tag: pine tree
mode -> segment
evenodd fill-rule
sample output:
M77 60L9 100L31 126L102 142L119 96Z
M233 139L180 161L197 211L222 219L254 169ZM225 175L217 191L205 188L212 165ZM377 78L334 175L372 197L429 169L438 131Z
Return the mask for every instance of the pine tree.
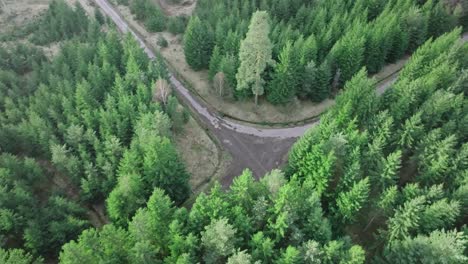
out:
M251 260L252 257L245 251L238 251L230 257L229 258L227 262L227 264L244 264L253 262Z
M128 222L133 216L137 209L144 205L145 199L146 194L144 189L143 182L140 176L136 174L124 174L119 176L117 186L112 191L109 195L108 199L106 200L107 208L110 217L114 223L120 226L125 226Z
M456 220L460 215L460 203L457 201L448 201L444 198L433 203L425 208L421 215L420 228L422 232L427 233L437 230L442 230L450 227L454 224Z
M5 250L7 249L0 248L0 260L5 264L40 264L44 263L44 261L41 257L35 258L34 256L27 252L22 249L11 249Z
M293 246L288 246L285 251L281 254L280 258L278 259L276 263L281 264L297 264L301 263L301 255L299 250Z
M241 42L239 56L240 66L236 75L237 83L237 90L243 90L251 88L253 93L255 96L255 103L258 104L258 96L264 95L264 82L262 75L266 68L272 61L271 57L272 51L272 45L268 35L270 31L268 12L262 11L258 11L253 14L246 38Z

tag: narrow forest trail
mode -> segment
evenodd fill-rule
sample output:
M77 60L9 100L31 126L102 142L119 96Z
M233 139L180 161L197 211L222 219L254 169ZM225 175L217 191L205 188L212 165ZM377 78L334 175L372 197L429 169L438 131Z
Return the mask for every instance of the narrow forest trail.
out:
M225 176L220 180L223 186L229 186L235 176L239 175L245 167L252 170L256 178L260 178L266 173L284 163L287 154L292 144L309 129L319 123L319 119L313 120L307 124L284 128L259 128L253 125L241 124L221 116L201 99L194 95L175 77L174 73L169 73L170 81L179 97L197 116L203 127L207 128L217 139L224 149L228 151L232 157L232 163ZM134 31L125 20L107 0L93 0L103 11L106 15L110 17L122 33L131 33L139 43L149 58L154 59L155 54L150 47L139 34ZM376 91L379 94L383 93L398 77L398 71L378 84ZM464 41L468 41L468 33L463 36Z

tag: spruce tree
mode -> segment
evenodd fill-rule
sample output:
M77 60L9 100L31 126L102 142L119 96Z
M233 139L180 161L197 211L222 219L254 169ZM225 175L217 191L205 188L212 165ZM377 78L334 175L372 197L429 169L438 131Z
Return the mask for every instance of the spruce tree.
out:
M330 82L331 80L331 67L328 61L325 61L318 67L317 71L316 80L317 84L316 85L316 89L312 90L310 95L310 99L315 102L320 102L329 97L330 96L331 88Z
M186 31L184 35L184 52L187 63L195 70L200 70L208 67L214 43L213 40L213 35L210 28L196 16L193 16L190 20L187 27Z
M213 78L219 71L219 66L222 59L221 51L219 47L220 46L215 46L211 57L210 59L209 68L209 76L210 80L213 80Z
M294 48L290 42L288 42L281 52L279 58L279 62L275 65L275 69L273 75L273 79L270 84L268 88L267 98L271 103L276 104L283 104L289 102L296 93L297 86L299 85L300 78L299 67L300 69L298 52Z

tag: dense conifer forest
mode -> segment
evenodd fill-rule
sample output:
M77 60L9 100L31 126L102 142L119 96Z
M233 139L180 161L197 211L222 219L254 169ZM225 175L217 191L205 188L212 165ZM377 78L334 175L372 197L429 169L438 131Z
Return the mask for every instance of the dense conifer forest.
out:
M65 263L227 263L324 264L403 263L468 263L468 98L468 44L460 38L468 25L468 5L465 1L411 0L306 1L296 0L227 1L200 0L192 17L169 17L151 0L119 1L129 5L136 18L152 31L166 30L183 33L186 61L195 69L208 69L210 78L228 85L239 98L264 96L274 104L287 104L294 96L317 102L336 94L335 105L321 115L319 124L309 130L290 148L287 164L257 179L248 168L226 188L216 181L210 189L191 197L190 176L175 147L174 136L190 118L190 114L171 91L171 78L163 58L158 55L151 61L131 34L121 34L97 8L92 16L79 4L71 6L62 0L53 0L45 13L21 29L1 34L0 55L0 263L16 264ZM377 83L369 75L407 55L411 55L395 81L381 96L376 93ZM46 57L44 46L58 44L57 53ZM104 216L97 223L94 215L101 206Z
M467 3L463 1L373 0L345 1L341 0L321 1L286 0L238 0L232 1L200 0L184 34L186 62L194 69L209 69L211 79L219 72L224 73L226 82L238 99L253 95L266 95L267 100L274 104L286 104L295 97L320 102L338 90L364 66L371 74L379 71L385 64L394 62L415 49L431 37L436 37L454 28L458 23L468 27ZM265 67L260 67L258 74L258 81L244 81L250 78L241 70L243 63L247 64L251 61L242 56L243 50L242 46L248 41L250 32L253 39L263 35L250 24L250 18L257 9L268 12L261 20L271 28L264 37L270 39L271 45L260 45L271 59ZM255 57L255 51L249 48L245 49ZM261 89L255 87L260 82Z

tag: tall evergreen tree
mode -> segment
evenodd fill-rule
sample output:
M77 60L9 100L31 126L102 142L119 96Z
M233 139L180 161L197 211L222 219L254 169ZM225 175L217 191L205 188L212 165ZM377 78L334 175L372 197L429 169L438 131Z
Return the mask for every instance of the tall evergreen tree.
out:
M200 70L209 66L210 58L214 44L213 34L210 28L196 16L193 16L190 20L187 27L186 31L184 35L184 52L187 63L195 70Z
M293 47L291 42L288 42L281 52L279 56L279 62L275 65L275 69L273 75L273 79L269 85L267 93L267 98L271 103L276 104L283 104L289 102L296 93L297 86L299 85L301 76L300 75L299 55L295 47Z
M255 98L255 103L258 104L258 96L263 95L265 82L262 75L268 65L272 62L271 56L272 52L272 45L268 35L269 35L270 30L268 13L264 11L258 11L253 14L246 37L240 44L239 58L240 64L236 77L237 81L237 90L243 90L251 88Z

